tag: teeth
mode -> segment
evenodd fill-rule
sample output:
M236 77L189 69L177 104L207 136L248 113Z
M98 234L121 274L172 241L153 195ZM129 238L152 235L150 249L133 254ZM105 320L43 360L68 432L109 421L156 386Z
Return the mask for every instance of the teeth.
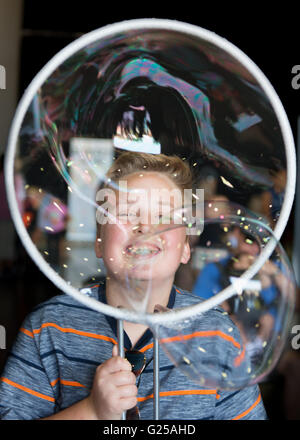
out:
M140 248L136 248L130 247L126 250L131 254L136 255L147 255L157 253L158 249Z

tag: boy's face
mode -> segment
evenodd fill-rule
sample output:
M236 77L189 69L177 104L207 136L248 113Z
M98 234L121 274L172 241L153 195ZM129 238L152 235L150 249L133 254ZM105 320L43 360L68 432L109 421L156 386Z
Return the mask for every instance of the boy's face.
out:
M169 195L180 192L173 181L164 174L152 172L132 174L122 179L126 181L128 193L124 194L116 193L116 219L122 224L103 224L100 229L100 235L97 239L95 248L97 257L102 258L106 267L108 276L118 279L124 279L125 274L130 278L142 280L152 279L154 281L173 280L177 269L181 263L187 263L190 257L190 248L186 238L186 227L182 226L169 224L158 224L158 219L160 215L181 207L177 205L178 199ZM163 200L158 200L153 197L153 190L164 194Z

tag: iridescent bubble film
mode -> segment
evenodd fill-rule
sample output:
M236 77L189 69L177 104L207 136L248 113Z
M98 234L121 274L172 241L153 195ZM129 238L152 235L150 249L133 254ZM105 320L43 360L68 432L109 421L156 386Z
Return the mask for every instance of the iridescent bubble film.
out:
M74 53L49 76L34 96L22 124L15 161L15 185L20 214L33 243L53 269L68 283L78 289L106 281L107 269L102 257L95 256L94 245L98 238L96 213L100 211L96 193L104 186L111 184L105 175L123 151L143 152L153 155L162 154L179 156L193 170L194 188L204 189L204 199L236 203L252 211L273 229L280 214L286 183L286 160L283 139L278 120L268 98L255 78L241 63L225 51L201 38L175 31L159 29L145 29L142 33L138 30L119 32L88 45Z

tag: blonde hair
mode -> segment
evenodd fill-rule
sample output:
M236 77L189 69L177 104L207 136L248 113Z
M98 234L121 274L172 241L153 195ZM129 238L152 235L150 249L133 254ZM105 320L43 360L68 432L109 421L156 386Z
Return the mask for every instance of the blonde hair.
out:
M168 156L164 154L160 154L154 155L145 153L125 152L120 154L110 167L106 174L107 178L116 183L122 179L132 174L139 172L157 172L165 175L172 180L175 185L183 192L186 189L192 189L193 181L193 176L189 165L177 156ZM100 234L101 225L97 221L97 236L101 235ZM101 185L102 188L109 186L109 182Z
M116 182L128 175L138 172L156 172L161 173L169 177L182 191L185 189L192 189L193 181L193 176L189 165L177 156L168 156L164 154L158 154L156 155L144 153L126 152L120 155L111 166L106 175L113 181Z

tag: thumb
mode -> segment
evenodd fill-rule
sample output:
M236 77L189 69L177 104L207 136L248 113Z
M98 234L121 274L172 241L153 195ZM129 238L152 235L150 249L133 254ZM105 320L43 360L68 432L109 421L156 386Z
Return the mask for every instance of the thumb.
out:
M112 353L112 357L114 357L118 356L118 344L116 344L113 346Z

